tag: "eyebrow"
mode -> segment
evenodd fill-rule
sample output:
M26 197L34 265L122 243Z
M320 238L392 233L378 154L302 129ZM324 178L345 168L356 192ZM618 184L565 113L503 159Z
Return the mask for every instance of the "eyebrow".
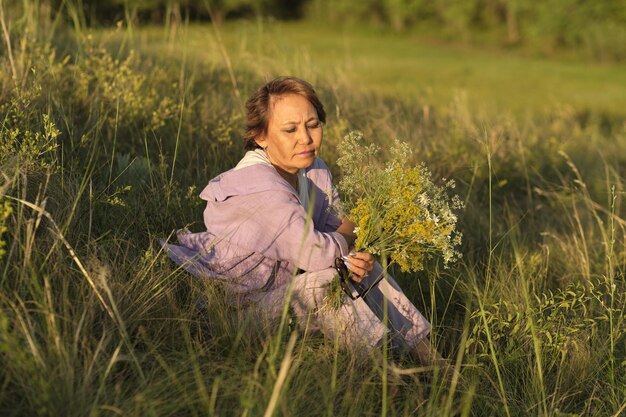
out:
M319 117L313 116L312 116L308 119L307 119L305 123L307 123L313 121L319 121ZM294 121L285 121L287 122L283 122L282 125L298 124L298 122Z

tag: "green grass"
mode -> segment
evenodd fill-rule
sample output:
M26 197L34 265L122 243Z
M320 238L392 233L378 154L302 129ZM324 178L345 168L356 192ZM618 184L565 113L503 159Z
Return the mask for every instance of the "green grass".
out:
M578 110L591 108L603 112L623 114L626 107L626 66L613 64L602 65L573 60L549 60L508 52L474 49L427 42L416 35L403 36L387 32L353 28L343 30L325 24L241 22L228 24L221 29L221 37L235 69L250 71L262 77L284 74L299 74L304 77L334 80L358 90L372 91L391 97L442 108L461 95L466 95L473 113L486 117L504 113L519 116L532 115L563 106L571 106ZM222 65L224 61L214 32L209 25L192 25L188 28L180 28L174 37L161 27L137 30L138 45L146 52L156 54L169 53L172 58L181 58L183 48L185 58L200 65Z
M3 48L0 57L0 257L0 414L8 416L334 415L443 416L619 416L626 408L626 209L624 205L626 154L623 68L557 61L423 44L414 39L364 31L338 35L330 29L310 25L257 23L225 25L221 33L232 66L228 68L210 27L180 26L175 38L163 27L101 30L91 39L63 27L52 37L48 25L12 26L13 60ZM329 112L323 155L334 171L339 139L352 128L384 146L397 136L414 146L416 161L425 161L437 177L454 178L466 208L459 216L464 238L462 261L446 271L434 260L422 274L394 274L404 290L433 325L432 336L442 353L456 363L451 381L404 358L388 357L384 351L354 352L314 332L295 331L287 322L260 324L253 313L232 307L220 285L206 284L176 268L160 250L157 240L186 225L202 231L202 202L196 195L211 177L233 166L241 156L241 99L271 75L293 72L314 82ZM55 56L44 39L54 39ZM12 60L19 78L10 78ZM467 101L456 92L467 89Z

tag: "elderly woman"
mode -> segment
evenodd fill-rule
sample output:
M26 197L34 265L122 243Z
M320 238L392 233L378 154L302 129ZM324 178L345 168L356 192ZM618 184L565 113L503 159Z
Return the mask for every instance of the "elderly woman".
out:
M386 332L395 348L408 350L419 362L427 364L440 357L430 344L427 337L430 325L404 294L392 277L386 274L370 253L351 251L355 239L353 223L341 214L339 201L328 167L318 156L326 116L323 106L311 85L305 81L292 77L280 77L269 82L253 93L246 103L247 125L244 137L247 153L236 166L212 179L199 196L208 202L203 216L207 231L199 233L182 232L178 234L179 245L166 244L170 257L192 274L199 277L223 280L227 289L236 300L252 303L268 317L278 317L287 301L298 316L313 318L312 322L330 338L338 337L344 344L367 348L379 345ZM324 299L330 283L345 264L350 275L341 306L336 309L328 307Z

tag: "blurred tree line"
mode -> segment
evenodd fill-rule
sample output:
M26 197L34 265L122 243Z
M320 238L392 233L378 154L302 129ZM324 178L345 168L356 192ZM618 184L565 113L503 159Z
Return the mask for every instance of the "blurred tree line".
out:
M422 27L422 31L430 31L433 37L441 37L473 43L486 42L509 46L531 44L546 50L565 48L582 48L596 60L626 60L626 0L311 0L307 14L319 17L325 16L334 21L361 21L365 20L381 23L398 32Z
M470 43L494 43L507 46L532 45L548 52L558 49L577 49L597 60L626 61L626 0L49 0L59 8L65 7L80 11L86 24L108 24L128 18L143 22L164 23L186 20L203 20L214 19L218 21L235 18L268 17L279 19L307 19L341 24L349 22L355 24L363 23L376 24L398 31L416 30L434 37Z
M202 20L215 19L222 21L229 18L238 18L272 16L278 19L298 19L303 17L303 5L307 0L52 0L59 4L70 4L69 8L81 9L87 23L107 24L129 17L143 22L160 23L178 19Z

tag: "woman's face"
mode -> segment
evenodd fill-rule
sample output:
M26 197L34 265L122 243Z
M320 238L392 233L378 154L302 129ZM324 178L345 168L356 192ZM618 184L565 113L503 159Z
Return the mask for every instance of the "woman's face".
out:
M257 144L264 148L272 164L277 168L288 173L294 174L300 169L306 168L311 165L317 156L322 140L322 126L314 106L303 96L296 94L279 95L270 97L268 128L266 134L256 140Z

